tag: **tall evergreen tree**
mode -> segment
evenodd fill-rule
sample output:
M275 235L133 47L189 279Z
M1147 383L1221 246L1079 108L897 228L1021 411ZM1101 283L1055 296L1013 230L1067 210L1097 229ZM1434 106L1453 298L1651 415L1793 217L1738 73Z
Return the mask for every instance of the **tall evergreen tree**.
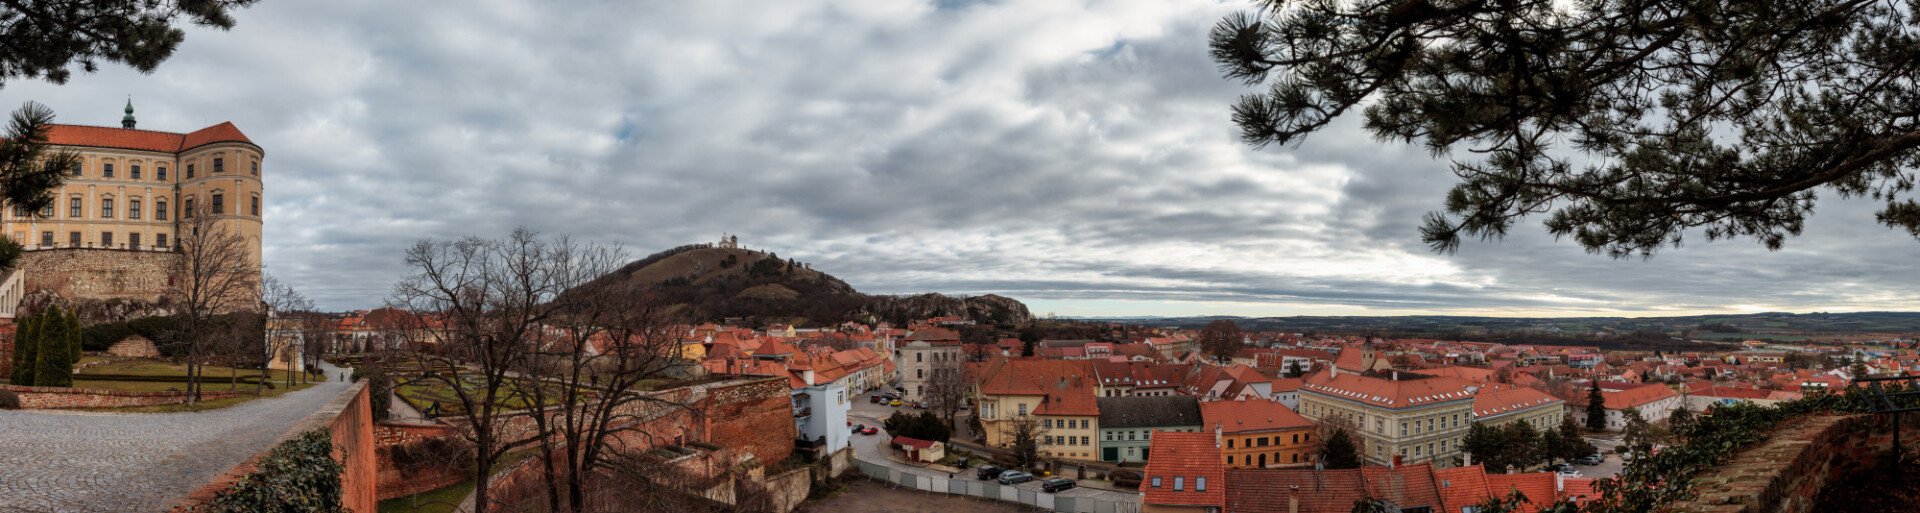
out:
M1358 449L1345 429L1339 429L1331 436L1323 446L1322 460L1326 469L1345 469L1358 468L1360 464Z
M1506 448L1508 444L1506 432L1483 423L1473 423L1459 445L1462 450L1472 456L1473 460L1484 464L1489 471L1501 472L1510 461L1507 457Z
M1602 431L1606 426L1606 412L1605 399L1598 385L1597 380L1593 380L1588 391L1585 425L1589 431Z
M67 336L67 343L70 353L69 364L79 363L83 353L82 334L82 328L76 310L69 309L63 320L66 324Z
M1566 453L1565 447L1568 443L1557 429L1541 430L1540 439L1534 450L1537 457L1549 464L1556 463Z
M23 319L15 335L13 358L13 366L9 381L14 385L30 386L34 385L34 370L37 363L37 336L41 316L35 315Z
M1559 425L1558 430L1560 436L1564 442L1563 451L1559 456L1564 459L1576 459L1593 453L1591 446L1580 434L1579 426L1568 413Z
M54 306L41 314L41 324L42 328L36 337L37 341L35 353L36 362L33 380L34 386L71 387L71 371L70 352L67 348L68 336L66 318L58 307Z

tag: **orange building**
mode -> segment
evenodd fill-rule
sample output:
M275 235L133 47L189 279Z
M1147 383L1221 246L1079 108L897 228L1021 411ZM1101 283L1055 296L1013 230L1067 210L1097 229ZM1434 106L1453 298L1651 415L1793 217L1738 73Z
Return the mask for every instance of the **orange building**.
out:
M54 148L79 154L81 166L56 192L56 206L35 213L16 206L0 211L0 231L30 251L73 248L160 252L173 251L187 217L198 208L249 241L253 263L260 261L263 206L262 167L264 151L229 122L182 134L136 129L130 101L120 128L73 125L53 125L48 138Z
M1311 465L1314 445L1313 434L1316 424L1278 402L1263 399L1201 402L1200 407L1204 424L1203 431L1213 433L1218 439L1226 468L1279 468Z

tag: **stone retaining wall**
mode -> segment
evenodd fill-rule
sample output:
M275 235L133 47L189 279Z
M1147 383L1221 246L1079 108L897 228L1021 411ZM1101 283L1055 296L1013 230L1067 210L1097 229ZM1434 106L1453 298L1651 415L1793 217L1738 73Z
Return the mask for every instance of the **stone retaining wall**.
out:
M381 500L412 495L456 484L471 478L472 474L460 465L431 466L411 472L405 472L393 460L394 447L417 442L409 441L388 442L389 438L397 437L442 438L460 438L460 433L450 426L436 423L418 423L384 422L376 425L376 437L382 440L377 450L378 486L377 498Z
M0 385L0 389L11 391L19 396L23 409L109 408L147 406L185 403L189 394L185 392L170 391L154 392L133 392L77 388L53 387L32 387L12 385ZM221 399L251 394L253 391L203 391L200 396L202 401Z
M1768 439L1740 453L1730 461L1695 478L1695 500L1670 505L1665 511L1673 512L1734 513L1805 513L1813 510L1815 499L1826 486L1862 472L1872 472L1878 457L1892 451L1894 415L1850 415L1846 416L1818 416L1798 420L1777 429ZM1910 453L1920 450L1920 412L1899 414L1901 445Z

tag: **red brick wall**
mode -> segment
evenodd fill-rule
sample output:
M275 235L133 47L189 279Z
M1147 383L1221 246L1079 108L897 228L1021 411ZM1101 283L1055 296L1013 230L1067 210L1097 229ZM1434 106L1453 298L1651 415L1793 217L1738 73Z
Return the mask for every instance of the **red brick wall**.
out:
M31 387L11 385L0 385L0 389L13 391L20 397L22 408L45 409L134 407L186 403L187 392L134 392L58 387ZM201 393L201 400L212 400L252 394L252 391L206 391Z
M417 443L420 438L459 437L459 432L450 426L440 424L382 423L375 426L375 437L381 441L376 452L378 476L378 487L377 498L381 500L412 495L459 483L471 477L470 473L456 465L426 468L409 473L402 471L392 460L392 454L395 446Z
M1665 511L1719 513L1765 512L1804 513L1812 511L1814 500L1826 485L1860 472L1871 472L1878 456L1893 449L1893 415L1853 415L1849 416L1820 416L1801 419L1779 428L1765 441L1740 453L1728 462L1696 477L1695 500L1671 504ZM1920 449L1920 413L1905 413L1900 421L1902 446L1910 453Z

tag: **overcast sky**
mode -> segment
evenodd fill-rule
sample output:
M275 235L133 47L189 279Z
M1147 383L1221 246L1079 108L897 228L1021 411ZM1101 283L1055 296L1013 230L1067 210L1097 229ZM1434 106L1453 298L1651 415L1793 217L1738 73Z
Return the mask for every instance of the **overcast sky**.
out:
M1246 1L892 0L738 1L266 0L242 12L232 32L192 31L175 56L149 76L112 64L60 86L19 80L0 90L7 101L49 103L64 123L116 126L130 94L142 129L184 132L230 120L265 149L267 268L331 310L377 307L404 272L401 251L419 238L498 237L518 226L625 245L634 256L738 233L743 245L806 261L868 293L1003 294L1058 315L1319 315L1433 313L1472 315L1661 315L1702 312L1920 310L1920 242L1872 223L1873 204L1826 199L1802 236L1773 253L1748 240L1707 243L1702 237L1649 259L1613 260L1552 239L1531 219L1504 241L1468 243L1455 255L1433 255L1417 240L1420 215L1438 208L1451 177L1443 163L1416 147L1370 140L1347 118L1296 147L1255 150L1239 143L1227 107L1246 88L1221 78L1206 53L1206 30Z

